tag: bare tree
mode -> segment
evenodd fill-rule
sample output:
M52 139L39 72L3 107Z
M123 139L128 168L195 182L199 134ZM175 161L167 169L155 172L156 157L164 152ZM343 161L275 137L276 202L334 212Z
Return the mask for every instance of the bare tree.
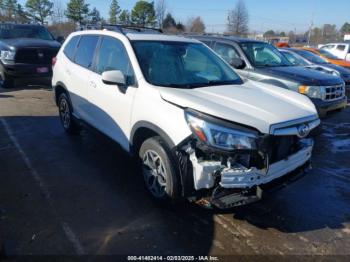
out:
M248 11L245 5L243 0L238 0L234 9L230 11L229 12L228 19L228 23L227 28L228 26L228 32L231 34L239 36L246 36L248 33L248 28L249 16Z
M187 30L192 33L196 33L200 34L204 33L206 28L204 23L201 17L197 16L199 17L192 18L194 17L190 18L189 19L187 25Z
M158 0L156 3L156 17L159 28L163 28L163 21L164 21L167 9L167 5L166 0Z
M63 4L62 4L61 0L55 0L54 2L52 18L52 22L55 24L59 23L63 23L65 19L64 10Z

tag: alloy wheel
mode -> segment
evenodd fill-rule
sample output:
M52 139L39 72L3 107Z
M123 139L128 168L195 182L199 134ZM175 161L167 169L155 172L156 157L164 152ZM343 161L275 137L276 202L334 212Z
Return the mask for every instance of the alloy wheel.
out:
M70 115L70 111L68 103L66 99L62 99L60 103L60 114L63 125L65 129L68 129L70 125L71 119Z
M143 174L147 188L151 192L154 197L159 198L163 198L166 193L166 182L167 176L163 161L162 160L158 153L152 150L147 150L143 156Z

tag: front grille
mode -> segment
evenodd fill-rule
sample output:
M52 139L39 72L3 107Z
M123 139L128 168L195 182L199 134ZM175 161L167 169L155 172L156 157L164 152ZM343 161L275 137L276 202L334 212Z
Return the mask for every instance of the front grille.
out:
M271 164L281 161L296 153L300 150L300 146L299 143L300 139L296 136L270 136L268 140L268 152L270 163Z
M339 85L337 86L332 86L326 87L325 92L326 90L325 97L325 101L331 101L339 99L344 97L345 93L345 89L343 85Z
M23 48L25 49L21 49L17 50L15 60L16 63L37 64L51 64L52 60L52 58L56 56L58 52L58 49L44 48Z

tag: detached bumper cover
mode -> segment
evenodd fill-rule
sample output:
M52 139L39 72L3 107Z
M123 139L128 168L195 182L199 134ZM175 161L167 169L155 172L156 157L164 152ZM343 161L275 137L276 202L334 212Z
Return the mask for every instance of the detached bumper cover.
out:
M306 139L302 142L304 147L296 153L290 156L286 159L270 165L266 174L263 174L262 171L255 169L257 168L249 169L244 169L240 168L234 169L224 169L222 172L220 186L224 188L234 188L239 189L250 188L261 185L266 184L287 174L302 166L310 160L312 154L313 144L313 139Z

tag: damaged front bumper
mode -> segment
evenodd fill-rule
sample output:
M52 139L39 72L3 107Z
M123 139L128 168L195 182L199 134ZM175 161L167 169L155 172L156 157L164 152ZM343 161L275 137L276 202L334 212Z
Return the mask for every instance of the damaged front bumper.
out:
M225 168L221 173L221 177L220 186L224 188L250 188L259 185L268 183L278 178L291 172L299 167L303 165L310 160L312 154L313 144L313 139L305 139L300 141L303 145L302 149L298 152L288 157L288 158L273 164L269 166L267 172L262 171L255 168L248 169L242 166L235 168Z
M207 199L211 204L219 208L229 208L241 205L245 205L257 201L261 199L264 186L288 176L294 171L309 166L313 148L313 139L301 139L299 142L299 150L293 154L284 159L267 166L265 169L247 168L242 165L238 164L229 167L225 166L219 161L198 161L194 152L189 156L192 163L194 180L194 186L197 191L203 189L212 189L211 194Z

